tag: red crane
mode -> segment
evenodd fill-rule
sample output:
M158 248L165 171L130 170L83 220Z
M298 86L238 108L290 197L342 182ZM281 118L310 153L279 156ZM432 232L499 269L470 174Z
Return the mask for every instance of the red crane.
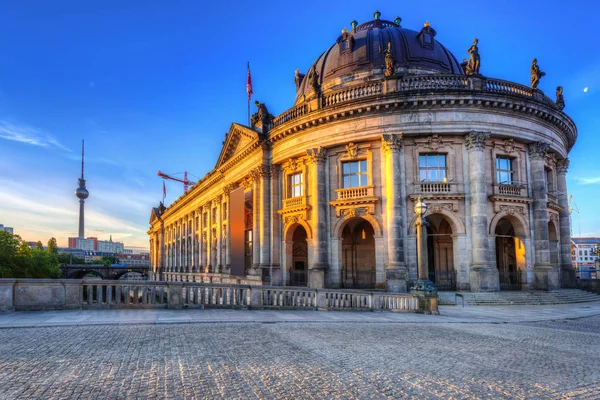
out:
M182 180L163 173L159 170L157 175L164 179L168 179L183 183L184 187L184 193L187 193L189 186L190 185L194 185L195 183L196 182L189 181L188 178L188 173L184 171L184 179Z

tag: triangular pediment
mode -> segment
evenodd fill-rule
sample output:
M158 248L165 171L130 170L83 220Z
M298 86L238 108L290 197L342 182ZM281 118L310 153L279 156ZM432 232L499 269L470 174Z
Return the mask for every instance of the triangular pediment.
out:
M241 153L246 149L259 141L259 133L245 126L233 122L228 132L221 152L216 165L216 168L218 168L234 157L236 155Z
M155 221L160 220L159 212L158 208L154 207L153 207L151 212L150 221L150 225L152 225Z

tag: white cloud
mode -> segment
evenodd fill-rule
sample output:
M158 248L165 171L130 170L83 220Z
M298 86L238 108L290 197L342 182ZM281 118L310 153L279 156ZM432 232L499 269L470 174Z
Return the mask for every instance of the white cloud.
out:
M49 134L41 130L23 125L16 125L6 121L0 121L0 138L3 139L17 142L36 146L47 147L55 147L67 151L72 151L64 146Z
M579 184L586 185L596 184L600 184L600 177L578 177L576 178L575 178Z

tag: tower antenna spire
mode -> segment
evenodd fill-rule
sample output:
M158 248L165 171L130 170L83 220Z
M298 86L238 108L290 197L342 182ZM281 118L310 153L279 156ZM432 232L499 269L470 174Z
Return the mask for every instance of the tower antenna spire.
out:
M82 138L82 162L81 175L81 179L84 179L84 141Z

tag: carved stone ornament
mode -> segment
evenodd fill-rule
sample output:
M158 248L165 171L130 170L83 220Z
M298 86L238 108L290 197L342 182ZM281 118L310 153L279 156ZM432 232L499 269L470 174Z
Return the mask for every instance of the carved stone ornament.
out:
M270 176L271 170L270 166L266 165L263 164L255 168L255 175L258 177L262 177L267 178Z
M346 217L352 218L365 215L368 213L368 209L363 207L350 207L352 208L348 208L341 210L341 216Z
M231 192L237 188L239 186L235 183L230 183L223 186L223 190L224 194L228 196Z
M437 151L439 148L444 147L444 143L440 136L437 134L433 134L435 135L430 136L427 141L427 146L430 150Z
M277 179L279 175L280 170L280 166L275 164L270 166L270 175L275 179Z
M443 213L441 212L445 210L453 212L454 211L454 207L453 203L429 203L428 206L428 214Z
M291 158L288 161L283 164L283 169L287 172L291 173L296 172L299 166L298 162L295 159Z
M253 176L250 175L244 178L241 182L241 186L245 189L250 189L252 186L254 182L254 180Z
M519 214L524 215L524 211L523 207L518 206L506 205L501 205L500 204L499 209L501 212L505 212L506 214L511 215Z
M310 159L311 164L312 163L324 163L326 159L326 149L322 147L318 147L320 148L307 149L306 152Z
M304 219L302 215L288 215L290 216L285 216L284 223L286 225L296 223L300 222L299 221Z
M357 157L358 151L358 147L355 143L351 142L345 146L346 148L346 153L344 154L344 158L350 159L354 159Z
M566 174L568 171L569 166L570 162L569 159L565 158L557 161L557 173L562 174Z
M203 232L202 235L202 240L205 246L207 243L207 232Z
M530 158L535 159L539 158L543 159L547 154L549 150L549 144L544 142L535 142L528 145L528 151Z
M467 150L471 151L472 150L483 150L485 145L486 140L489 138L490 134L486 132L480 132L472 131L465 136L465 142Z
M383 134L381 137L382 143L382 147L385 152L392 151L392 152L400 150L402 143L402 132L397 134Z
M559 215L556 213L552 212L548 212L548 219L549 221L553 221L558 228L559 220Z

